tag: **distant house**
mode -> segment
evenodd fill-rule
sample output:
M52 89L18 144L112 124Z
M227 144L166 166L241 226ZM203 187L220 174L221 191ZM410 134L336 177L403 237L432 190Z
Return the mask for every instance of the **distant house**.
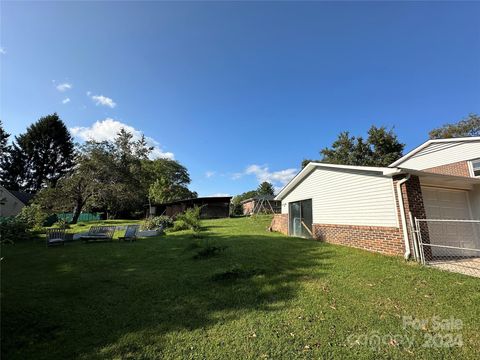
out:
M34 195L29 193L19 191L9 190L0 185L0 217L15 216L20 213L21 209L29 203L32 199Z
M254 213L260 212L277 213L281 213L281 201L275 200L275 196L271 195L260 195L245 200L241 202L244 215L250 215Z
M272 229L294 236L310 237L330 242L387 254L411 256L414 252L419 232L424 242L428 242L429 252L441 255L450 250L450 255L471 254L470 250L453 250L458 249L476 249L476 255L480 252L480 137L429 140L387 167L350 166L311 162L282 189L275 199L281 201L281 214L275 215L272 225Z
M186 209L196 207L194 206L202 207L201 212L201 218L222 218L229 217L230 213L230 203L231 197L203 197L197 198L185 199L167 203L152 206L150 212L151 215L168 215L166 216L174 217L181 213L183 213Z

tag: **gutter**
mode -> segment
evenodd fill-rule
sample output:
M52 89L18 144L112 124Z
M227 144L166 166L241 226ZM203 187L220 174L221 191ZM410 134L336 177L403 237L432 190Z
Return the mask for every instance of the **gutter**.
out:
M401 218L403 234L405 249L404 257L407 261L408 260L411 254L410 244L409 242L407 225L403 197L401 189L401 185L408 181L409 180L411 175L407 173L407 176L396 184L397 190L397 196L399 203Z

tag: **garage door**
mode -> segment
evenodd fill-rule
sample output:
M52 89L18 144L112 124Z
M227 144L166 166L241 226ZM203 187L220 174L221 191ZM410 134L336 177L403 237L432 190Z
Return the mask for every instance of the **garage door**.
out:
M472 219L468 199L468 192L461 190L454 190L426 187L422 187L422 191L427 219L442 219L465 220ZM451 221L453 222L428 222L428 231L431 244L444 245L465 248L476 248L478 244L475 226L469 223ZM434 255L442 255L447 252L452 255L452 249L447 250L439 248L432 248ZM465 255L463 251L458 251L458 255Z

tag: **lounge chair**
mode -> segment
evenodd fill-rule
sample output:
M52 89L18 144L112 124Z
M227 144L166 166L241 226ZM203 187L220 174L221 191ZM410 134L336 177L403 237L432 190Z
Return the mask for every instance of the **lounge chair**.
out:
M92 226L89 230L88 234L80 237L85 243L92 241L98 242L103 241L112 241L113 237L116 227L114 226Z
M137 234L139 230L140 225L127 225L125 233L123 237L119 237L119 241L129 241L131 242L136 240L137 238Z
M65 239L66 231L67 230L63 229L53 228L55 229L47 229L46 238L46 246L48 247L54 245L64 245L65 243Z

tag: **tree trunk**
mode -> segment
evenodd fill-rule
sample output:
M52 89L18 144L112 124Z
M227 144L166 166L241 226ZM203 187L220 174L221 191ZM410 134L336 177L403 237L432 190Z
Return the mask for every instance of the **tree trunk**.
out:
M71 224L76 224L78 221L79 216L80 216L83 205L83 201L81 199L77 199L73 213L72 220Z

